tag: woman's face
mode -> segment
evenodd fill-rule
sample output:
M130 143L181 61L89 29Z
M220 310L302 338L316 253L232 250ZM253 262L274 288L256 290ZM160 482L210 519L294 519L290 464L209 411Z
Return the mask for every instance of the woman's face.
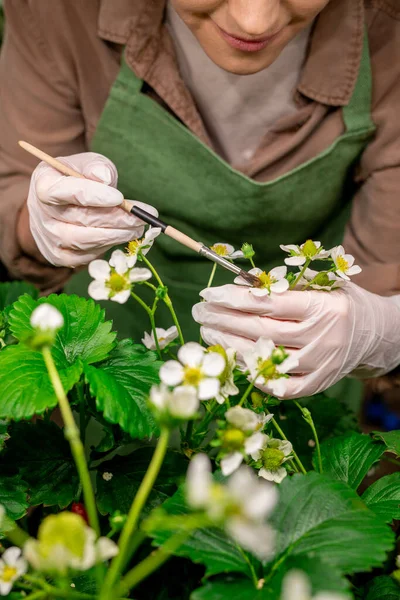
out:
M274 62L282 50L297 33L308 25L321 11L328 4L329 0L171 0L172 5L195 36L209 57L220 67L230 72L243 75L254 73L263 70Z

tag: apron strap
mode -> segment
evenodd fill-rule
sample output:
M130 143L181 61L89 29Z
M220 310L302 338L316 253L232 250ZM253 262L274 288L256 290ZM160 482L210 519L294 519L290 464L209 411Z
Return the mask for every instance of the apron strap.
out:
M363 49L359 72L355 88L349 104L343 108L343 117L347 132L354 132L361 129L374 129L375 125L371 117L372 109L372 73L370 60L368 34L367 29L365 29Z

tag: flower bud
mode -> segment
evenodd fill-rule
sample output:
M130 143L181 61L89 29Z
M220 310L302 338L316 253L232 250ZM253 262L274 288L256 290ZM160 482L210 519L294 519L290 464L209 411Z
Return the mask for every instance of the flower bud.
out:
M243 252L244 258L249 259L254 257L255 253L255 252L252 245L246 242L242 245L241 250Z

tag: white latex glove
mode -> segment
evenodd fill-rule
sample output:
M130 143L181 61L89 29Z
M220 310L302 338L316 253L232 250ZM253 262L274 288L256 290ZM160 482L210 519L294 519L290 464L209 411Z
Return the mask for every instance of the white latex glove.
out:
M294 398L313 395L326 389L347 375L359 377L374 377L388 372L400 364L400 296L382 297L371 293L352 283L346 284L342 289L330 292L310 291L293 291L257 298L249 292L249 288L236 285L228 285L202 290L201 295L206 301L193 306L193 318L202 325L201 334L206 343L210 345L219 344L226 348L231 347L237 350L239 359L243 352L252 348L256 340L262 336L272 339L275 344L285 346L293 357L298 360L298 366L288 380L284 398Z
M58 159L83 175L86 179L65 176L43 162L38 165L32 175L28 199L28 206L31 232L42 255L53 265L60 266L75 267L86 264L112 247L142 236L144 225L141 220L118 207L123 202L123 196L116 188L118 177L116 166L105 157L99 154L88 152ZM146 204L137 201L137 205L156 216L158 211Z

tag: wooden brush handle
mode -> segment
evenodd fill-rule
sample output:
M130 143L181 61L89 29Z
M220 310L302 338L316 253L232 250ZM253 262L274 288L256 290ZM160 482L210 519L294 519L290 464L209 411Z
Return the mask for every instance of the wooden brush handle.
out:
M19 145L25 150L40 160L46 163L64 175L79 178L86 179L85 176L39 149L32 145L24 141L18 141ZM133 201L126 200L124 199L121 205L121 207L125 212L130 213L133 205Z

